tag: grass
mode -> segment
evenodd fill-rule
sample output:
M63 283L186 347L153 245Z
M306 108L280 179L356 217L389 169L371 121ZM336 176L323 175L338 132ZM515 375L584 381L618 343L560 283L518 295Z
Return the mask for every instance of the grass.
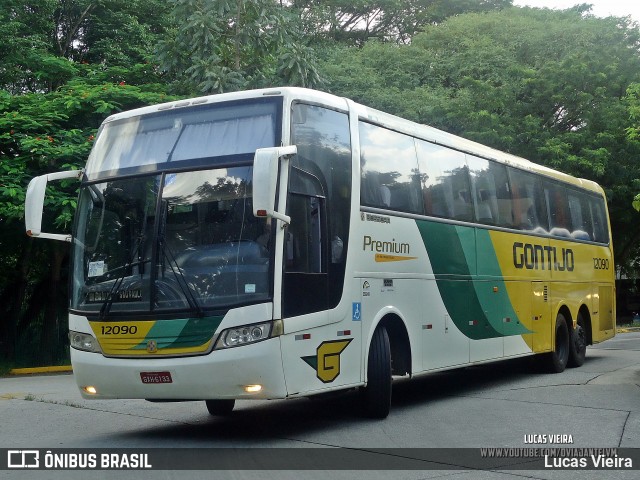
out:
M7 376L13 367L14 366L10 363L2 361L0 361L0 377Z

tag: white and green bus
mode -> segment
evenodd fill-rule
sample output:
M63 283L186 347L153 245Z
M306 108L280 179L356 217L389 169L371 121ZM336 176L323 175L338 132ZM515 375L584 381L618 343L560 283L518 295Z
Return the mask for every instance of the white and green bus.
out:
M411 376L519 356L538 355L553 372L584 363L586 346L614 336L614 260L604 191L592 181L577 179L494 149L327 94L307 89L285 88L223 94L163 104L112 115L103 122L84 170L49 174L31 180L24 213L30 236L70 241L72 245L69 321L72 368L82 396L95 399L204 400L211 415L231 412L236 399L284 399L350 389L361 389L362 410L374 418L389 414L393 376ZM81 183L73 234L67 235L41 232L43 201L48 180L78 177Z

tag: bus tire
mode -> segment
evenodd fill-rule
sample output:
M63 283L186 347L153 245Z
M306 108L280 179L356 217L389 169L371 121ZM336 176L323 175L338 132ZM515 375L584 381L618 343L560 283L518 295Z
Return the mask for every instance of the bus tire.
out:
M584 318L580 312L577 317L576 328L571 330L570 341L570 345L568 363L568 367L579 367L584 364L586 353L587 333Z
M555 333L555 345L554 350L547 355L547 364L548 370L552 373L560 373L565 370L569 356L570 342L569 333L566 320L562 313L558 313L556 318Z
M365 415L370 418L382 419L387 417L390 411L392 386L391 358L389 337L385 327L379 325L374 332L369 350L367 374L367 386L363 389L362 396L362 404Z
M228 415L233 411L235 404L235 399L215 399L213 400L207 400L205 401L207 409L210 415L217 416L224 416Z

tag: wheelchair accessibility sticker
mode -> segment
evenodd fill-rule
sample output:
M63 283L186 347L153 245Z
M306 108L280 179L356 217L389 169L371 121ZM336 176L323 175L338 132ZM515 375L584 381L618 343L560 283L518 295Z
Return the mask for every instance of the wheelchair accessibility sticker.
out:
M355 321L360 321L361 319L361 303L359 302L353 302L352 311L352 320Z

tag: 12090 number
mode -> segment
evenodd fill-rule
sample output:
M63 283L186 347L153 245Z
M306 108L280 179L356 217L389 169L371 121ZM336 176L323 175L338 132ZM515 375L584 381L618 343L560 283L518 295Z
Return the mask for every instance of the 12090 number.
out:
M136 325L107 325L101 327L101 333L104 335L119 335L136 334L138 329Z

